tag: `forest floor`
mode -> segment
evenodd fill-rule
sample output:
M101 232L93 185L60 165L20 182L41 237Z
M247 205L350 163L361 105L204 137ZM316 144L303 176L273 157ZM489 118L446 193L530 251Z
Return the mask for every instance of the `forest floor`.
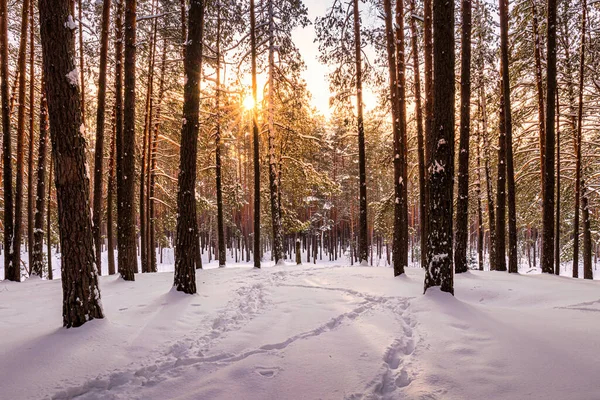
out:
M136 274L136 282L126 282L114 275L99 278L106 319L93 321L80 328L66 330L61 327L61 281L28 280L23 283L0 282L0 398L5 399L326 399L600 399L600 282L550 276L472 271L455 277L456 298L433 289L423 296L423 270L411 267L405 276L394 278L390 267L341 266L333 262L267 267L259 271L239 264L223 269L205 269L197 272L198 295L188 296L172 290L172 273Z

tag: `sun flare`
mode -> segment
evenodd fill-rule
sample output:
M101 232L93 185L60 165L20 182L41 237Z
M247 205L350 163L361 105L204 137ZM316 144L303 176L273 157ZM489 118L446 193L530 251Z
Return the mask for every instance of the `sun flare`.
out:
M254 100L252 96L247 96L243 101L243 106L245 110L251 110L254 108L255 104Z

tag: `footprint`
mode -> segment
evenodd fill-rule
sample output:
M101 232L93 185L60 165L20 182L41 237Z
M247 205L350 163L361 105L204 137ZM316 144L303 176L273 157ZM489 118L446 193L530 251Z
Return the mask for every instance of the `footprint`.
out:
M263 367L256 367L255 372L261 376L267 378L272 378L278 374L281 370L280 368L276 367L271 368Z
M396 386L400 388L408 386L411 382L411 380L408 376L408 373L403 369L400 373L396 379L395 384L396 382Z

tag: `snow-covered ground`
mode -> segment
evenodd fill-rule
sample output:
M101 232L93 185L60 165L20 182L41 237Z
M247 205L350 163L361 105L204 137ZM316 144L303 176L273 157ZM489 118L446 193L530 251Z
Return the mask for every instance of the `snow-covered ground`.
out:
M223 269L208 269L197 272L198 294L191 297L172 291L172 273L138 274L135 282L126 282L113 275L99 278L106 319L91 322L78 329L61 328L61 282L30 279L22 283L0 282L0 399L9 399L467 399L600 399L600 282L541 275L510 275L506 273L474 271L455 277L456 298L432 289L423 296L423 271L409 268L405 277L393 278L391 267L340 266L328 261L315 264L279 266L255 270L242 263Z

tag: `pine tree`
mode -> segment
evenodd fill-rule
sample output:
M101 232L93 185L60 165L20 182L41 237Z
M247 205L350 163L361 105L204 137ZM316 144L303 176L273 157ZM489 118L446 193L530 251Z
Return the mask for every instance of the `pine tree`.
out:
M467 261L468 230L469 177L469 150L470 128L471 67L471 0L462 0L462 19L461 42L461 93L459 158L458 185L457 207L456 218L457 220L455 254L454 260L456 273L466 272L468 268Z
M196 180L196 168L197 144L199 128L199 111L203 40L204 16L204 0L191 0L189 9L188 28L184 61L184 67L185 75L183 121L181 135L180 158L180 166L178 180L177 209L177 229L175 253L175 271L174 284L178 290L188 294L196 294L195 264L194 243L197 237L195 186Z
M454 175L454 105L455 92L454 81L455 54L454 49L454 0L433 0L433 7L433 120L430 139L431 147L431 157L429 167L429 204L427 260L428 265L425 276L425 292L429 287L440 286L442 291L454 294L453 279L453 197Z
M103 317L95 263L89 196L89 179L86 174L85 159L85 142L82 132L82 120L79 85L75 61L75 31L69 26L65 30L65 21L69 20L69 0L40 0L39 5L43 58L43 64L48 100L54 161L56 172L55 183L57 188L58 210L62 260L61 264L63 295L63 325L68 328L80 326L90 320Z

